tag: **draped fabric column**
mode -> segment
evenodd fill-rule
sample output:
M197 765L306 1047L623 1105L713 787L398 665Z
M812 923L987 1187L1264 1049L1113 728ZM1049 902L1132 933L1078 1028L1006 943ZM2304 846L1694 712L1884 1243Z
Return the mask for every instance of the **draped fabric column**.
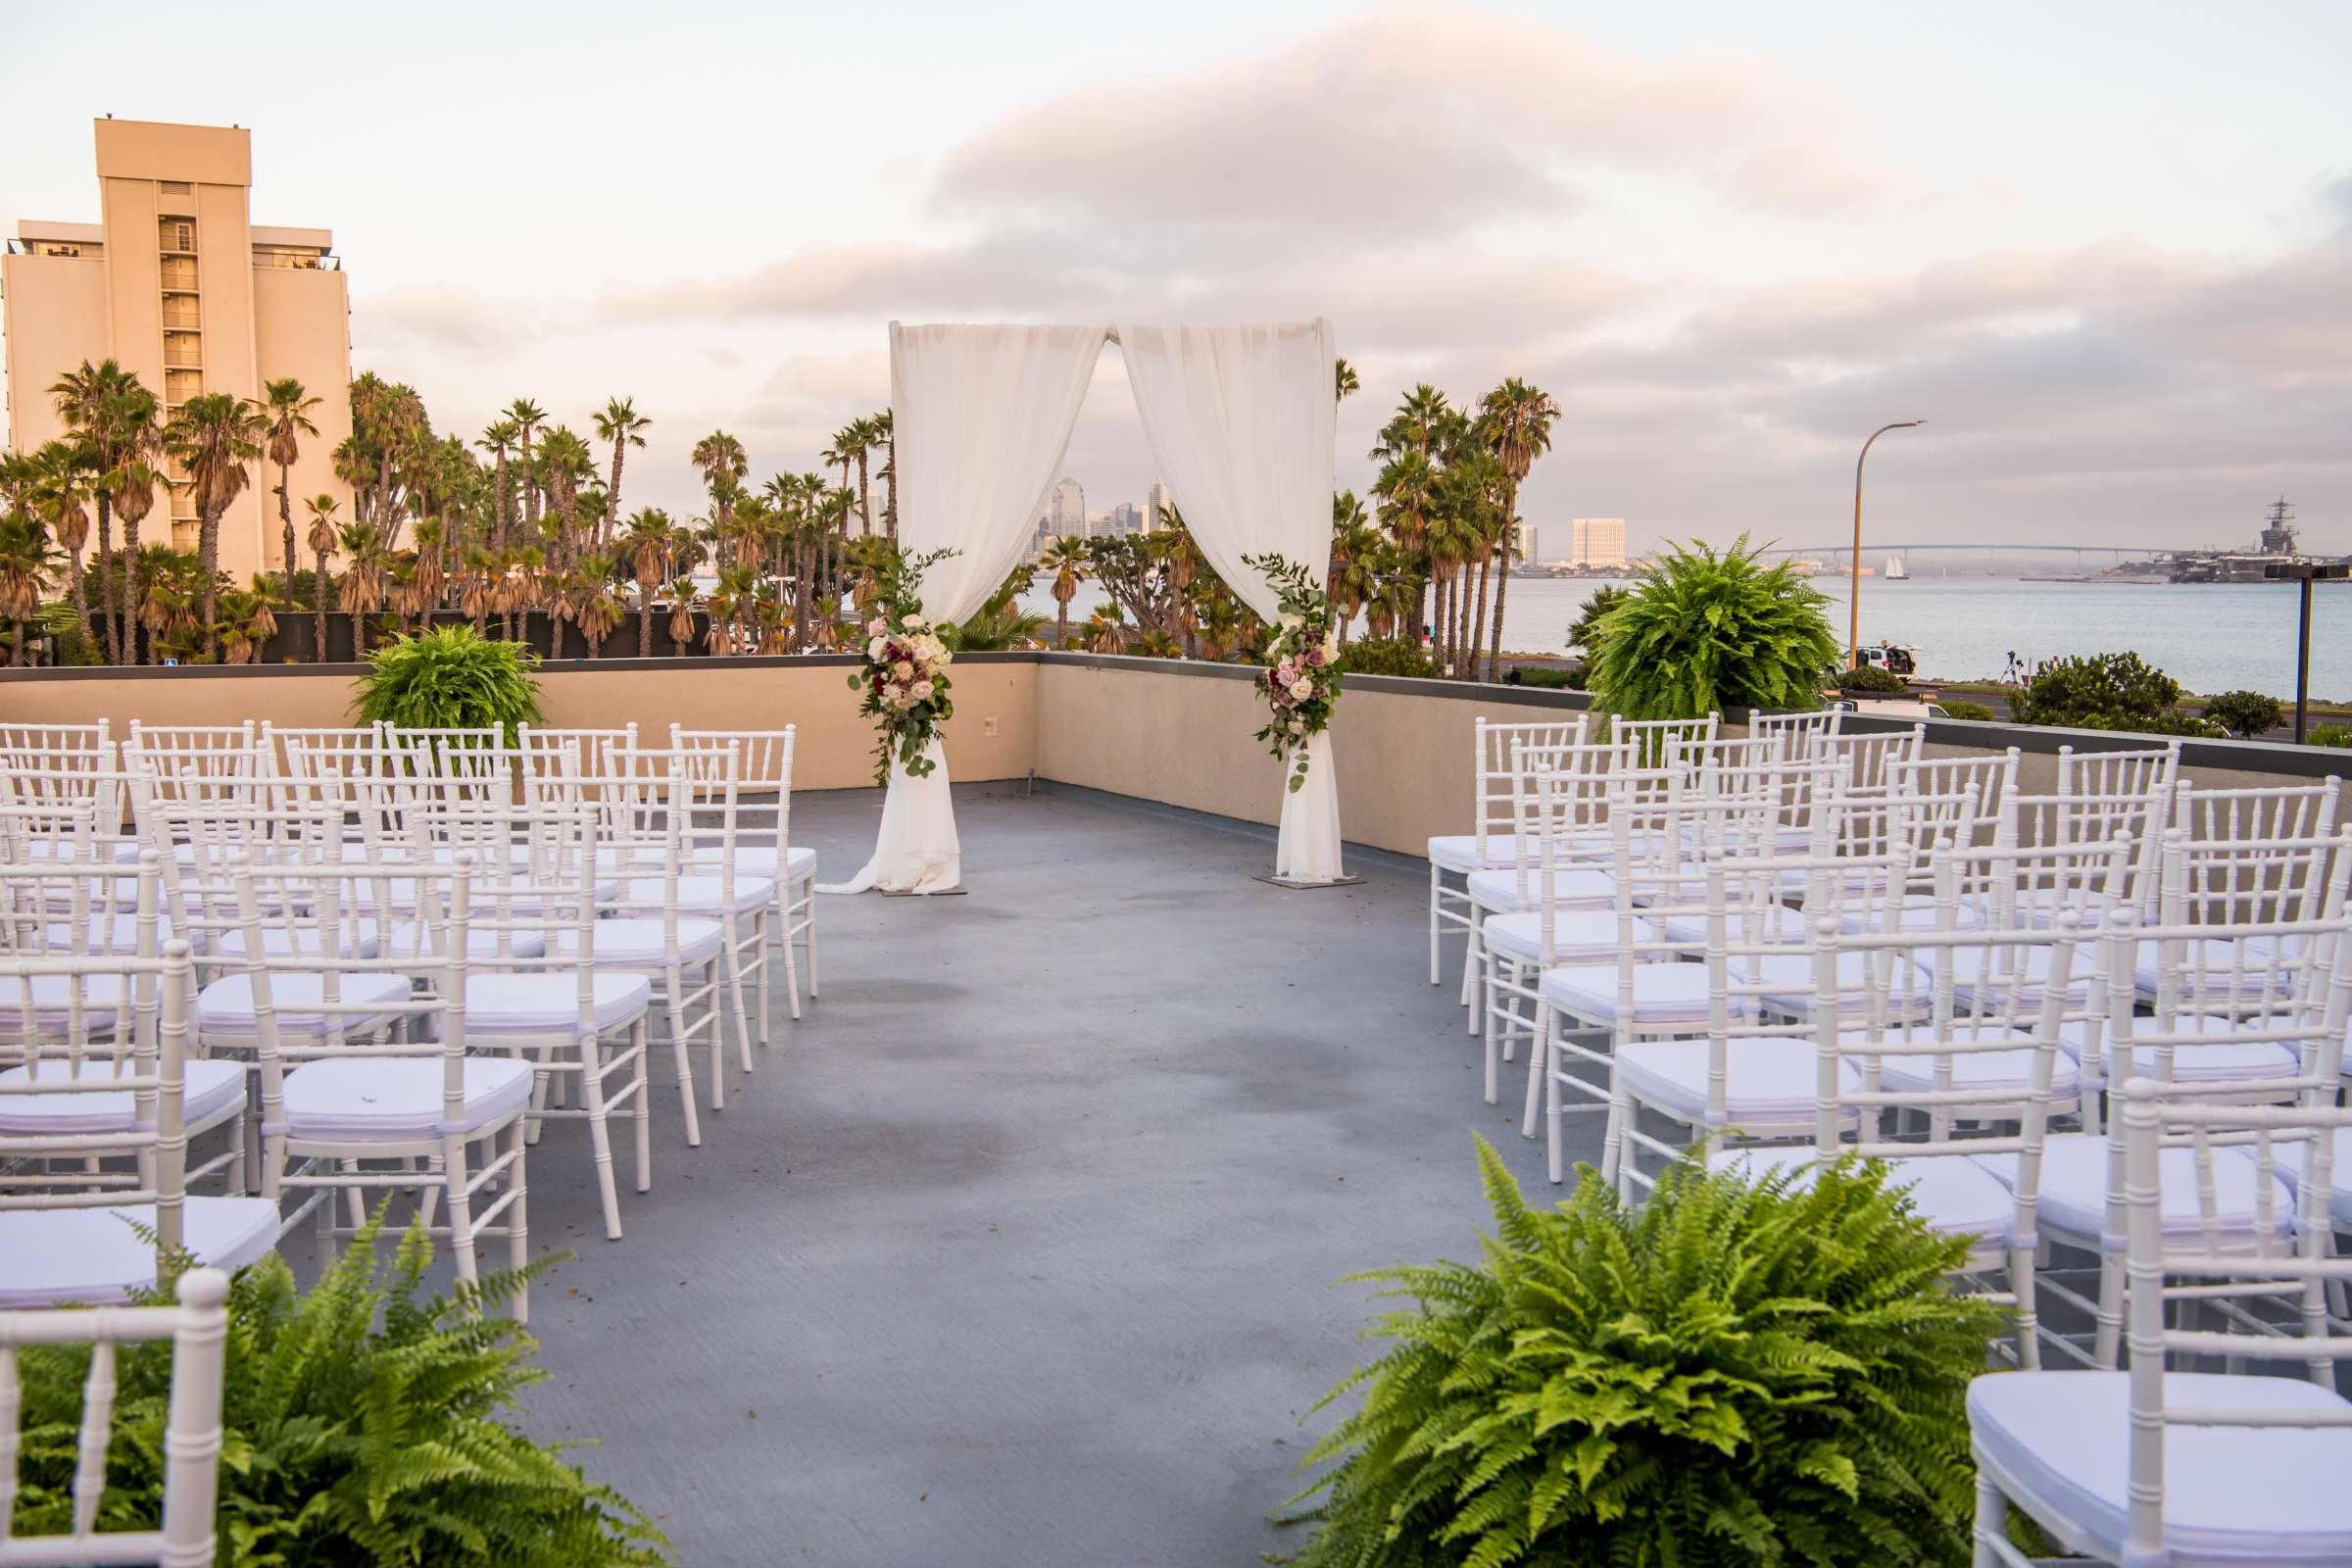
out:
M930 567L922 586L925 613L935 621L960 621L978 610L1019 561L1030 530L1060 471L1075 421L1106 333L1102 326L900 325L891 323L894 448L901 550L910 559L943 548L958 552ZM822 892L941 892L959 885L960 858L944 752L936 740L927 752L934 771L915 779L893 763L874 856L849 882L822 886Z
M1330 559L1336 409L1334 378L1336 347L1328 319L1274 325L1186 326L1119 325L1116 330L1144 427L1159 470L1202 554L1222 580L1260 615L1272 620L1280 611L1277 591L1241 558L1272 551L1321 576ZM1286 794L1280 823L1275 874L1292 881L1330 881L1343 875L1336 776L1327 733L1307 742L1308 776L1299 792Z

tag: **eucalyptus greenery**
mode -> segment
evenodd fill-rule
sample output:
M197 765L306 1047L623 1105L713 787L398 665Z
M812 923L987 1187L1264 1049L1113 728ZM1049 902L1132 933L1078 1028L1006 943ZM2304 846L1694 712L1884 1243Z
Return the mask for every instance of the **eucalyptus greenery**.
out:
M431 728L501 727L509 744L514 744L518 724L542 720L534 673L539 662L535 653L518 643L484 638L461 623L404 637L367 654L370 669L359 680L352 712L359 722L388 721L403 727Z
M494 1273L455 1298L419 1297L433 1246L421 1228L407 1232L388 1266L379 1255L382 1208L312 1290L298 1293L286 1264L273 1255L235 1275L229 1292L217 1563L226 1568L617 1568L667 1563L662 1535L631 1504L510 1424L518 1392L547 1375L529 1363L535 1344L512 1319L475 1310L504 1300L520 1277ZM20 1351L24 1444L15 1520L19 1530L48 1532L68 1526L88 1347L30 1347ZM122 1347L108 1470L98 1524L101 1532L154 1528L160 1516L172 1348L166 1341Z
M1720 554L1708 546L1669 547L1627 599L1601 617L1587 673L1598 707L1631 719L1699 717L1731 707L1789 711L1820 707L1823 677L1841 661L1841 649L1821 611L1828 600L1785 564L1764 564L1744 536Z
M1292 1562L1306 1568L1499 1568L1513 1564L1643 1568L1965 1564L1974 1495L1964 1396L2003 1321L1996 1307L1951 1294L1945 1278L1967 1256L1969 1241L1934 1234L1880 1165L1843 1161L1799 1187L1785 1173L1753 1182L1690 1162L1669 1170L1638 1212L1588 1167L1557 1209L1529 1209L1504 1164L1482 1139L1478 1152L1496 1226L1480 1266L1446 1263L1367 1274L1412 1303L1378 1320L1370 1332L1394 1347L1335 1389L1324 1405L1360 1390L1363 1401L1307 1455L1306 1466L1337 1460L1292 1506L1311 1500L1315 1538Z

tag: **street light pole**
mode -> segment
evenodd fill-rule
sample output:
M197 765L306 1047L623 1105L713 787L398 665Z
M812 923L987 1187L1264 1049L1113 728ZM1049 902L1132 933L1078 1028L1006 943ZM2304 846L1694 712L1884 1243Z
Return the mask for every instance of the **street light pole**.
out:
M2296 744L2304 744L2306 737L2313 584L2317 580L2342 580L2352 576L2352 563L2290 562L2266 565L2265 576L2273 580L2295 580L2299 589L2299 626L2297 646L2297 677L2293 738Z
M1924 419L1888 423L1874 431L1865 443L1857 460L1855 494L1853 546L1849 565L1849 668L1859 668L1858 640L1862 492L1863 470L1869 450L1878 438L1892 429L1917 427L1926 423Z

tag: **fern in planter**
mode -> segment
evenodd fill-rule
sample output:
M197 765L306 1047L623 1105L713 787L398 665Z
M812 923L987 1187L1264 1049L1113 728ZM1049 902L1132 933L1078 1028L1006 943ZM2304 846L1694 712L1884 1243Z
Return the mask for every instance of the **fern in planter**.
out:
M1842 652L1820 609L1829 601L1785 564L1765 565L1743 536L1721 554L1706 546L1668 549L1628 598L1600 617L1588 666L1589 685L1600 707L1631 719L1686 718L1733 708L1785 711L1819 708L1823 674L1841 662Z
M535 653L521 644L479 637L469 625L456 624L402 638L368 653L369 671L359 679L352 711L359 722L386 720L403 727L431 728L500 727L510 745L514 743L518 724L542 720L534 672L540 663Z
M627 1568L667 1563L662 1538L643 1515L608 1488L590 1483L557 1446L542 1446L508 1424L518 1391L546 1375L528 1363L534 1344L511 1318L473 1315L465 1299L417 1298L433 1247L421 1229L408 1232L387 1268L378 1255L382 1208L312 1290L298 1295L286 1264L274 1255L235 1276L228 1302L218 1559L224 1568ZM15 1519L21 1529L54 1531L69 1522L87 1346L22 1349L24 1444ZM172 1344L167 1341L122 1347L99 1531L152 1529L160 1516ZM514 1284L513 1276L485 1276L473 1298L493 1302Z
M2003 1321L1996 1307L1949 1295L1943 1277L1966 1257L1967 1242L1932 1234L1879 1166L1844 1162L1800 1191L1782 1176L1753 1183L1688 1164L1668 1172L1637 1214L1589 1169L1557 1209L1529 1209L1504 1164L1482 1140L1479 1155L1497 1228L1480 1267L1449 1263L1370 1273L1412 1303L1374 1324L1395 1346L1324 1400L1363 1390L1362 1404L1312 1449L1306 1463L1338 1462L1292 1505L1311 1500L1315 1539L1291 1562L1309 1568L1426 1568L1529 1564L1653 1568L1783 1564L1843 1565L1965 1564L1974 1494L1964 1397Z

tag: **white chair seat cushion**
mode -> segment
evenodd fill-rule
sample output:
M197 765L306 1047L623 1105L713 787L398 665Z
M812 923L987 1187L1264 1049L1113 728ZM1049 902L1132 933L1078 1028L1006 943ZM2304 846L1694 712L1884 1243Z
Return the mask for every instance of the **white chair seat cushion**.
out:
M2054 950L2043 945L2026 948L1979 949L1966 951L1952 965L1954 999L1970 1007L2009 1006L2013 991L2019 1006L2038 1006L2044 997ZM2086 1005L2095 955L2094 943L2086 939L2075 949L2064 1002L2072 1008Z
M1473 870L1513 866L1516 862L1518 838L1511 834L1490 834L1485 838L1483 859L1478 835L1432 836L1427 841L1427 858L1443 870L1465 874Z
M321 933L314 929L289 930L281 926L266 926L261 931L263 953L267 956L320 956L324 949ZM337 933L336 956L365 959L376 956L378 943L370 933L345 930ZM246 936L243 928L230 928L220 933L214 945L214 953L220 957L244 957L247 952Z
M82 1061L78 1076L68 1061L52 1058L0 1071L0 1085L56 1082L59 1093L0 1096L0 1132L43 1134L99 1134L131 1130L136 1121L135 1094L97 1087L115 1076L136 1074L136 1061L127 1057ZM195 1129L244 1102L245 1068L237 1061L198 1058L184 1061L183 1125Z
M1639 964L1632 969L1634 1007L1631 1022L1640 1027L1678 1023L1705 1025L1710 1017L1708 969L1704 964L1665 962ZM1557 1008L1581 1019L1613 1022L1618 1018L1620 973L1616 963L1560 966L1545 971L1540 987L1540 995ZM1739 999L1734 999L1733 1015L1742 1016Z
M591 933L595 962L636 968L659 967L664 964L671 948L665 937L664 921L654 917L629 917L597 920ZM723 946L724 925L716 919L680 919L677 923L677 957L683 965L699 965L716 956ZM579 933L565 929L553 935L553 953L559 957L571 958L579 950Z
M466 1028L470 1034L519 1033L575 1034L579 1011L575 975L567 971L542 974L477 974L468 976L466 988ZM632 1022L646 1010L651 998L651 981L641 973L598 972L592 978L592 1016L599 1033Z
M434 1138L443 1131L444 1064L438 1056L384 1056L318 1060L291 1071L284 1080L284 1119L288 1136L296 1140L411 1142ZM464 1059L464 1130L470 1134L506 1119L528 1105L535 1074L529 1062L500 1057L473 1056Z
M1483 870L1470 873L1466 881L1466 892L1471 901L1484 908L1508 912L1540 906L1538 902L1546 899L1557 908L1613 909L1615 903L1614 878L1609 871L1582 868L1556 870L1548 880L1540 870L1531 870L1527 877L1529 900L1523 904L1519 892L1519 876L1515 870Z
M1796 946L1812 936L1810 920L1802 910L1775 904L1751 920L1745 910L1727 910L1726 930L1727 941L1740 943L1784 942ZM1709 918L1701 913L1670 915L1660 923L1664 939L1695 950L1702 949L1709 939Z
M1811 1125L1815 1104L1819 1054L1813 1041L1788 1037L1728 1040L1726 1058L1726 1127L1760 1129ZM1707 1040L1636 1042L1617 1049L1612 1059L1618 1080L1644 1102L1694 1126L1705 1122L1711 1049ZM1859 1078L1850 1064L1840 1063L1840 1076L1846 1090L1859 1089Z
M2290 997L2300 977L2300 967L2275 967L2274 945L2261 939L2205 938L2180 942L2175 978L2175 996L2184 1001L2226 1004ZM2141 939L2134 957L2134 986L2138 997L2152 1002L2158 995L2161 944L2153 939Z
M1799 1017L1812 1016L1816 1006L1814 957L1806 953L1734 956L1725 960L1734 983L1775 987L1762 998L1777 1009ZM1932 973L1913 962L1907 974L1900 955L1886 966L1886 1013L1894 1018L1923 1018L1933 1009ZM1837 976L1840 997L1856 1000L1880 989L1878 954L1849 950L1838 954Z
M2239 1025L2225 1014L2193 1014L2174 1018L2165 1031L2169 1034L2217 1037L2213 1044L2177 1045L2172 1049L2174 1079L2184 1082L2290 1077L2300 1070L2299 1045L2280 1040L2244 1040L2233 1038ZM2087 1021L2078 1020L2060 1024L2059 1044L2062 1051L2080 1060L2092 1027ZM2135 1046L2135 1052L2152 1069L2155 1047ZM2152 1032L2157 1027L2155 1019L2135 1019L2136 1029Z
M681 913L711 916L757 912L772 904L777 889L772 877L737 872L731 905L728 901L723 877L712 873L682 876L677 883L677 906ZM630 880L620 900L633 908L660 906L664 899L664 884L659 877Z
M738 873L775 878L778 861L774 847L770 846L739 847L733 852L733 863ZM785 881L796 882L814 872L817 853L810 847L792 846L786 850ZM697 866L710 866L719 864L724 853L714 847L689 856L690 862Z
M2106 1238L2109 1149L2105 1135L2070 1132L2045 1138L2037 1195L2039 1216L2052 1227L2073 1236L2098 1238L2120 1250L2123 1235ZM2180 1146L2160 1151L2161 1226L2166 1237L2183 1239L2201 1237L2204 1227L2193 1150ZM2258 1221L2256 1166L2228 1147L2214 1150L2213 1170L2217 1225L2225 1236L2252 1237ZM2283 1236L2294 1219L2296 1196L2288 1184L2273 1175L2273 1230ZM2017 1154L1977 1155L1976 1160L2006 1188L2015 1186Z
M27 1006L37 1029L63 1030L70 1025L78 996L81 1020L92 1030L112 1027L116 1006L123 997L122 976L104 973L75 977L63 975L0 976L0 1035L16 1037Z
M1609 910L1555 910L1552 919L1553 962L1570 963L1613 962L1621 945L1616 913ZM1530 963L1541 961L1543 914L1539 911L1491 913L1482 924L1482 941L1489 952L1517 962ZM1650 940L1653 934L1645 922L1636 921L1636 940Z
M132 1291L154 1287L156 1250L133 1226L154 1227L156 1211L152 1203L103 1208L12 1210L0 1213L0 1308L28 1308L72 1304L118 1304L127 1300ZM232 1270L257 1262L274 1248L280 1222L276 1205L266 1199L240 1197L187 1197L183 1208L183 1245L198 1263Z
M411 961L418 958L419 951L429 946L417 921L393 920L385 926L380 943L381 956L397 961ZM532 958L544 956L547 945L545 936L538 931L507 931L508 955L521 958ZM484 959L500 956L500 931L468 929L466 946L469 956ZM427 954L424 960L428 964L438 954Z
M541 891L532 883L533 891L513 893L502 899L494 887L478 879L470 891L470 906L477 918L505 915L524 919L541 914L550 901L542 891L553 893L553 902L560 912L568 908L571 890L577 885L574 877L566 877L561 886ZM377 906L379 887L388 901L388 907L395 915L416 909L416 882L410 878L368 879L356 881L353 906L370 911ZM620 881L598 876L591 890L592 902L609 903L620 896Z
M373 971L337 974L337 1011L331 1018L320 1010L326 976L318 973L286 972L270 975L273 1009L279 1033L322 1037L334 1029L349 1034L376 1026L392 1015L390 1011L342 1011L344 1006L389 1009L410 1000L414 985L406 976ZM258 1024L250 975L233 973L211 982L198 994L197 1024L201 1032L251 1034Z
M1908 1189L1914 1206L1931 1229L1942 1234L2005 1240L2012 1231L2015 1214L2014 1195L1974 1160L1961 1155L1926 1155L1889 1159L1890 1186ZM1812 1145L1773 1149L1731 1149L1709 1156L1710 1170L1744 1168L1756 1177L1786 1169L1796 1169L1802 1186L1821 1168L1821 1158Z
M2250 1568L2254 1565L2341 1564L2352 1558L2352 1430L2167 1425L2164 1435L2164 1550L2168 1568ZM1967 1396L1972 1440L1993 1472L2072 1524L2105 1560L2122 1560L2129 1502L2130 1373L2097 1371L2003 1371L1975 1378ZM2168 1408L2276 1408L2342 1413L2344 1397L2302 1379L2169 1372L2163 1376Z
M1949 1057L1952 1087L1959 1089L2015 1089L2022 1093L2031 1081L2035 1055L2028 1030L1993 1031L1970 1043L2006 1037L2020 1042L2015 1049L1954 1053ZM1882 1087L1893 1092L1924 1092L1936 1088L1936 1057L1929 1055L1879 1055ZM2075 1059L2062 1051L2055 1053L2051 1069L2051 1093L2054 1100L2070 1099L2080 1092L2080 1069ZM1954 1113L1968 1115L1967 1107Z

